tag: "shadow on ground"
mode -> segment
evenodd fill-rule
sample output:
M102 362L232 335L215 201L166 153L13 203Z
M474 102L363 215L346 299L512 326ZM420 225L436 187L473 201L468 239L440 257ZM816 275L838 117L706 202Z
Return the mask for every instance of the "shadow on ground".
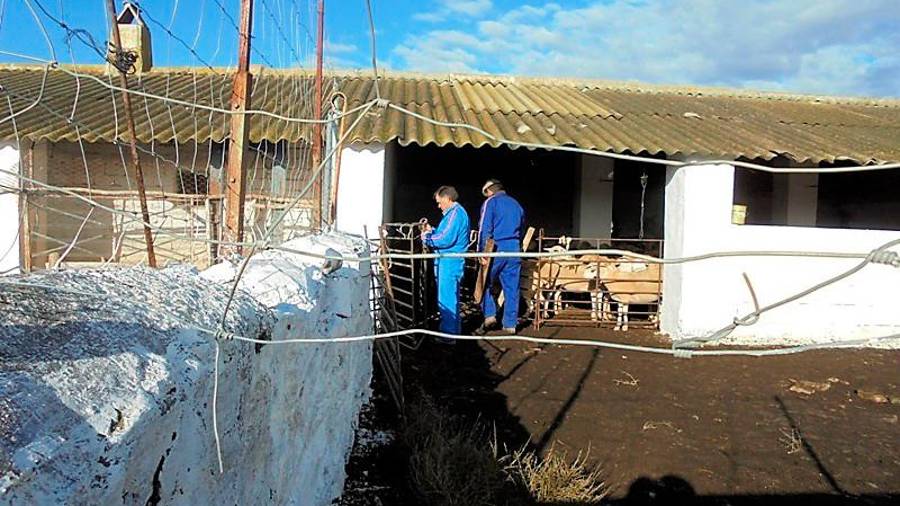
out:
M512 451L525 446L545 453L551 446L574 455L581 449L601 464L611 489L605 504L624 505L680 504L691 505L900 504L900 404L870 402L861 392L879 392L889 399L900 397L900 378L896 374L900 350L830 350L766 359L739 357L689 360L600 349L506 342L463 342L450 346L424 341L416 350L404 349L404 383L408 392L421 390L454 415L495 428L498 441ZM546 328L524 333L544 337L614 340L636 344L662 345L660 338L646 332L616 333L603 329ZM807 395L789 389L799 379L828 385L828 389ZM383 504L423 504L411 498L406 502L388 501ZM408 487L402 479L390 486Z

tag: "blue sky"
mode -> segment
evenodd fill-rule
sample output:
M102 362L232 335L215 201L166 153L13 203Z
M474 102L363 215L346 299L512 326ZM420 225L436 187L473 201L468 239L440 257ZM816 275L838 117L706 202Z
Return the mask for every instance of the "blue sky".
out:
M543 76L580 77L660 83L724 86L842 95L900 96L900 7L897 0L588 0L525 3L503 0L373 0L379 63L384 68L429 72L480 72ZM234 65L236 33L229 16L235 19L239 0L146 0L142 2L153 36L155 65ZM253 63L277 66L310 66L314 54L315 0L255 0ZM81 41L88 32L101 46L106 40L104 0L30 0L47 30L60 62L96 63L99 57ZM368 68L370 60L369 32L364 0L326 0L326 65L331 68ZM0 49L49 58L50 50L24 0L1 0L3 15L0 25ZM66 40L66 31L38 9L39 5L72 28L84 29ZM0 55L2 62L16 59Z

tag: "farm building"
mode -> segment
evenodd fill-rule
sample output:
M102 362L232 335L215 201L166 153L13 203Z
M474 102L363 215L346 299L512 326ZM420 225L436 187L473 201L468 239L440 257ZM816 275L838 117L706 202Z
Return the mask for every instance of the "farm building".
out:
M896 101L789 95L746 91L527 78L387 73L378 80L378 94L389 103L435 120L478 127L438 126L381 104L366 112L322 177L314 180L309 158L310 125L270 116L252 116L247 228L253 234L265 228L309 182L313 189L285 223L285 239L293 229L331 225L345 232L374 235L381 224L439 218L430 194L440 184L455 184L473 221L477 223L481 185L489 176L501 179L526 209L528 222L546 237L570 236L595 245L620 245L669 259L717 251L762 250L865 253L897 237L900 229L900 170L816 174L809 169L900 161L900 104ZM3 178L7 185L22 185L20 195L3 195L5 216L19 214L18 227L5 220L1 247L20 254L4 268L38 269L77 262L141 262L144 249L140 226L118 214L91 208L74 195L90 196L128 214L138 209L121 116L122 102L102 67L73 67L66 70L8 66L0 70L0 83L11 112L1 126L3 170L18 171L29 179ZM154 224L172 233L157 238L163 259L207 265L215 252L202 239L215 237L217 224L211 211L222 198L208 191L220 179L227 146L228 117L210 108L227 107L232 78L223 71L158 68L136 77L136 123ZM763 304L808 287L853 265L849 258L739 257L664 267L659 319L662 330L677 339L707 335L754 308L745 275ZM754 326L737 328L732 337L743 343L818 341L877 336L900 331L896 302L899 284L874 265L852 278L763 316ZM253 108L295 118L310 118L309 73L254 68ZM337 110L352 110L376 98L375 80L367 73L337 72L327 75L327 94ZM693 162L710 161L681 168L574 152L565 148ZM353 113L330 125L328 147L358 117ZM775 174L735 167L730 161L752 162L791 171ZM563 149L517 147L499 140Z

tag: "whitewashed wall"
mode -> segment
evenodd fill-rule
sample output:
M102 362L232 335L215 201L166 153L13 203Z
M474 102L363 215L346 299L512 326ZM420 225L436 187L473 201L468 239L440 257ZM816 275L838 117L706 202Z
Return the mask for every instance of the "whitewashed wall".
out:
M735 169L727 165L689 167L669 170L666 191L666 258L672 258L718 251L749 250L784 250L846 252L866 252L900 236L900 231L873 231L798 227L733 225L730 220ZM661 321L663 331L677 339L707 336L754 309L741 273L748 273L762 305L769 304L811 286L852 267L859 260L841 259L739 257L709 260L676 266L666 266ZM730 341L745 344L767 344L805 342L828 342L840 340L873 337L900 332L900 269L882 265L871 265L852 277L795 302L764 314L755 325L740 327L732 333Z
M186 266L166 269L122 268L45 271L28 278L34 282L99 293L118 303L99 313L91 297L41 294L11 299L22 311L0 311L0 357L8 357L17 367L0 369L0 403L6 416L0 430L0 505L69 504L257 504L327 506L341 493L360 408L370 396L372 343L254 345L236 341L222 341L218 381L218 425L225 473L219 475L210 416L215 354L214 337L192 326L217 327L237 267L222 262L200 274ZM368 306L369 264L347 261L336 271L325 274L318 259L273 250L256 254L246 268L225 327L236 334L278 340L293 338L325 338L368 334L373 326ZM367 247L363 242L337 233L296 238L287 245L297 250L356 256ZM54 326L46 325L46 311L63 302L67 310L54 315Z
M368 144L366 145L353 145L342 150L341 165L338 185L336 227L339 231L362 236L365 227L370 237L376 237L378 228L383 223L385 196L385 172L386 150L383 144Z
M15 274L19 272L20 261L19 256L19 196L15 193L0 189L0 274L5 273ZM13 143L0 143L0 170L18 173L20 157L17 145ZM4 173L0 173L0 187L19 187L19 181L17 177Z

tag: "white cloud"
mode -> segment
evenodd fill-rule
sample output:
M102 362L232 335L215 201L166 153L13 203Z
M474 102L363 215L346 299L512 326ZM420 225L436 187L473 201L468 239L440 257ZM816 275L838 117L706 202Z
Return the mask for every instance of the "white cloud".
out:
M396 47L393 51L397 57L401 58L408 69L426 72L437 71L462 72L471 73L476 72L475 65L478 59L474 51L483 52L486 48L480 46L478 38L460 31L433 31L428 34L428 40L421 40L414 37L410 39L406 43Z
M808 0L744 2L722 2L714 0L664 0L652 2L629 0L603 0L580 8L566 8L554 3L521 6L481 18L470 31L427 30L412 34L393 52L399 67L432 71L465 69L531 75L577 76L613 79L633 79L652 82L759 87L818 93L900 95L900 13L895 0ZM448 59L427 60L422 55L444 56Z
M492 6L492 0L445 0L444 3L445 8L452 12L474 17L479 15L489 10Z
M326 52L333 54L340 54L353 53L359 51L358 47L354 44L348 44L340 43L336 42L326 41L325 48Z
M461 17L460 16L472 18L478 17L484 14L493 7L492 0L438 0L436 8L432 11L412 15L414 20L432 23L440 23Z

